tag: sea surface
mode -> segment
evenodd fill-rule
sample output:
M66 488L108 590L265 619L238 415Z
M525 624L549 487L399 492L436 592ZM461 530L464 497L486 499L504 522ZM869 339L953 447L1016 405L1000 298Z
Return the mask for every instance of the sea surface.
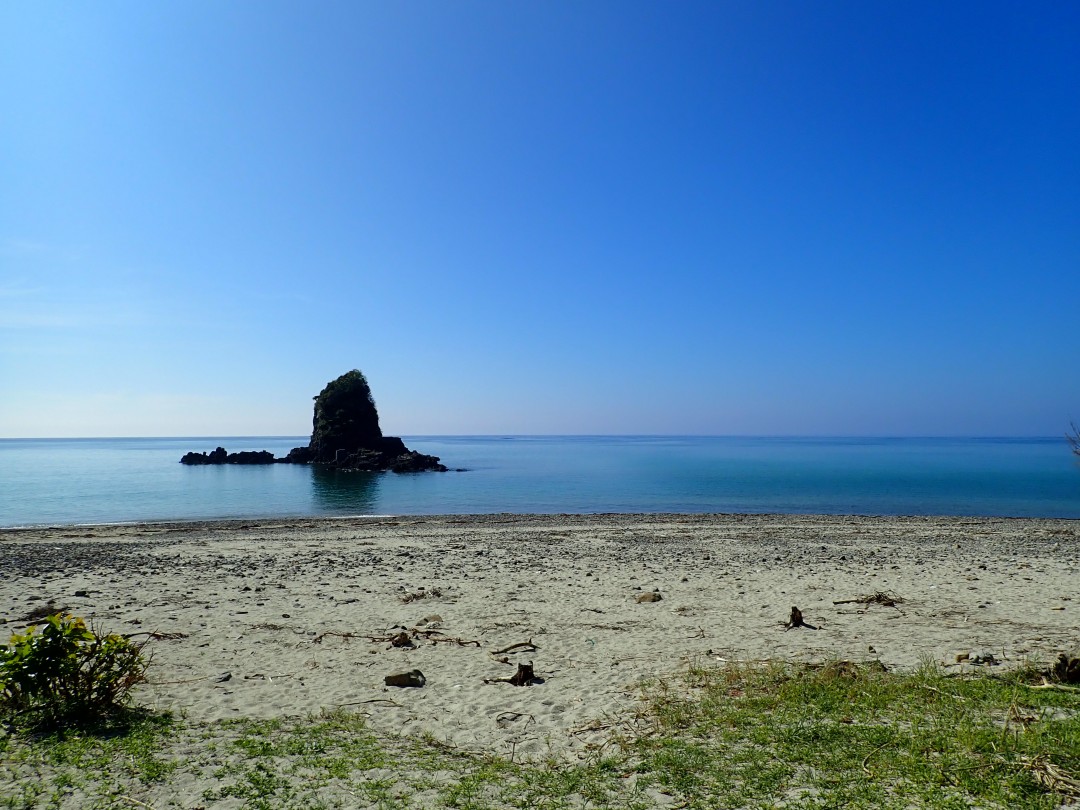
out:
M774 438L694 437L404 436L409 448L438 456L455 471L441 474L343 473L296 465L189 467L177 462L189 450L269 450L279 457L308 437L240 437L0 440L0 527L229 518L411 514L680 512L1007 516L1080 518L1080 466L1063 438Z

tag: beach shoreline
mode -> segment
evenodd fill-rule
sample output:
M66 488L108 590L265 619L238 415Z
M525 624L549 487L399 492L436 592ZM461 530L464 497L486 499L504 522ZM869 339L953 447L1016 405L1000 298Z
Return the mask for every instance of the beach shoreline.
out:
M374 730L430 737L463 749L522 757L571 756L604 743L606 721L634 710L643 680L675 674L689 665L741 661L879 661L890 669L912 669L926 661L959 668L1045 664L1075 642L1080 575L1080 521L1052 519L758 515L496 515L203 521L12 529L0 530L0 631L21 631L30 612L50 606L82 616L103 629L151 639L151 683L139 689L139 704L208 722L239 717L296 717L344 707L365 714ZM384 677L417 669L425 675L422 689L386 686ZM530 661L540 682L525 687L499 682ZM783 627L795 605L815 629ZM898 597L894 605L857 600L877 594ZM404 631L411 646L394 646L389 639Z

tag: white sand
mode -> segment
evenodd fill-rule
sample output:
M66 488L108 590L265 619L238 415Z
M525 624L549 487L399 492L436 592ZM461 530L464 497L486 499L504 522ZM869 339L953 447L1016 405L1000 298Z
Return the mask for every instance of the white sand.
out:
M426 732L462 748L523 756L572 753L604 739L604 730L586 730L633 710L641 679L678 671L689 661L772 659L805 661L878 659L891 668L912 668L925 658L953 665L962 650L1013 665L1026 660L1045 662L1076 643L1080 605L1080 521L854 517L609 515L605 516L503 516L234 522L0 531L0 614L10 632L22 628L27 611L51 602L114 632L183 633L185 638L153 641L152 682L138 695L142 704L182 710L191 720L298 715L344 706L366 713L377 730L410 734ZM433 630L480 646L417 639L413 649L368 640L403 629ZM484 680L511 676L517 663L532 661L542 682L527 688ZM418 690L385 687L384 676L414 669L422 670L427 684ZM833 603L880 591L904 598L897 607ZM782 628L793 604L817 630ZM537 650L494 655L491 651L532 640ZM656 589L663 600L638 604L636 596Z

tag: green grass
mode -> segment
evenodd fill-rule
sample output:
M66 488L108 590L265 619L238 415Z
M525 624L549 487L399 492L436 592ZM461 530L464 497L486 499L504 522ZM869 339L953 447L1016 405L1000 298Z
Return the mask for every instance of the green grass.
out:
M677 793L688 808L758 806L784 800L787 807L997 807L1056 808L1063 799L1040 786L1033 763L1042 755L1071 775L1080 774L1080 692L1030 688L1023 672L1001 677L949 678L932 666L907 675L890 674L875 668L836 664L815 668L774 665L690 670L683 690L662 683L648 691L654 729L628 745L638 760L637 769Z
M688 669L684 677L646 685L634 730L583 761L513 762L504 757L464 752L429 738L397 738L373 733L359 715L341 711L305 719L241 720L199 725L146 715L116 734L0 735L0 807L164 807L225 804L247 808L459 808L463 810L604 808L634 810L663 806L689 808L974 808L1057 808L1067 797L1068 783L1058 781L1059 793L1038 779L1047 759L1066 777L1080 775L1080 690L1037 689L1022 674L951 678L932 666L905 675L839 663L818 667L771 664ZM176 799L176 783L196 776L203 795Z
M31 733L9 729L0 733L0 808L62 807L66 798L76 791L82 791L94 806L115 806L115 798L125 793L129 786L148 785L166 780L179 766L179 762L167 754L167 741L175 736L178 723L172 715L132 711L120 715L111 723L88 730Z

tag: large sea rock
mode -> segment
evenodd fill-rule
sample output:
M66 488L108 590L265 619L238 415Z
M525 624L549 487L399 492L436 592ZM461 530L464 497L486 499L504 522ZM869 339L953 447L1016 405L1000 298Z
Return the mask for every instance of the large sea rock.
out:
M209 453L187 453L180 463L193 465L216 464L256 464L279 463L316 464L333 469L367 471L419 472L426 471L447 471L438 458L409 450L400 438L384 436L381 431L377 409L365 376L358 370L352 370L327 384L315 399L312 434L308 446L294 448L283 458L276 458L268 451L228 453L220 447Z

